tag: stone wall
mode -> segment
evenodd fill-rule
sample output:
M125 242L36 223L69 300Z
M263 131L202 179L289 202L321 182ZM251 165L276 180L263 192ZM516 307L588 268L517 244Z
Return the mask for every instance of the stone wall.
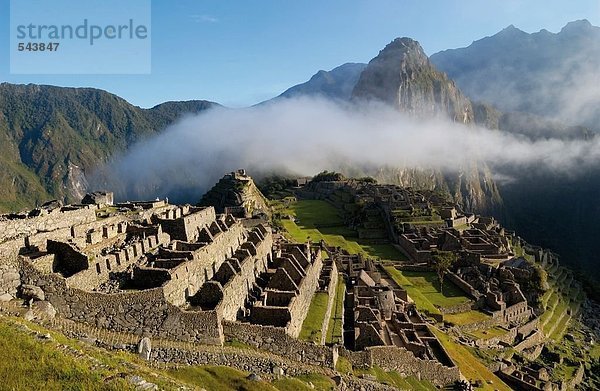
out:
M290 336L281 328L269 326L263 326L237 322L223 321L223 333L227 341L236 341L292 359L303 363L331 368L335 367L333 348L317 345L313 343L304 342Z
M466 312L477 308L477 304L472 301L468 301L468 302L463 303L449 307L440 307L438 308L442 314L454 314Z
M67 283L69 287L85 290L90 290L98 286L109 279L109 273L114 272L118 272L126 270L128 266L138 261L145 253L158 246L169 241L168 235L162 234L161 235L149 236L132 243L118 250L113 251L105 256L93 256L89 257L74 248L68 243L52 241L48 240L48 251L52 253L56 254L59 270L67 279Z
M517 337L517 328L511 328L508 332L503 335L496 337L485 339L486 338L479 339L475 341L476 346L481 347L485 347L498 345L502 343L505 344L512 345Z
M214 207L207 207L205 208L190 208L191 213L184 216L173 219L163 218L156 216L153 217L153 222L161 225L164 231L170 235L173 240L177 240L193 242L197 240L199 230L205 226L211 224L216 218Z
M297 337L301 331L302 325L305 319L313 297L318 285L320 275L323 262L320 251L308 269L306 275L303 279L299 288L299 292L297 296L293 298L289 306L291 318L286 327L286 332L293 337Z
M89 223L96 221L95 207L84 207L77 209L73 209L67 207L56 209L48 213L33 217L8 219L4 219L0 220L0 243L23 236L28 236L33 235L39 232L47 232L65 228L69 228L74 225Z
M241 270L233 276L229 282L223 287L223 298L216 308L224 319L232 321L236 320L238 311L243 307L257 275L265 271L267 267L267 256L270 254L273 243L272 235L270 231L265 235L265 239L256 247L256 254L249 257L241 266Z
M224 350L219 352L201 351L192 351L173 348L158 347L152 349L150 357L154 361L172 363L179 363L187 365L214 365L232 367L243 371L265 375L272 375L275 368L279 368L284 372L286 376L296 376L314 373L318 368L300 365L283 357L261 354L257 352L232 351Z
M184 305L188 297L195 295L204 283L212 278L223 262L233 254L244 240L244 227L238 222L229 227L229 230L216 235L211 243L209 243L200 248L193 253L194 258L190 261L182 263L171 271L171 280L163 287L168 300L175 305Z
M476 300L483 295L476 290L468 283L461 278L453 272L448 272L445 277L457 286L470 297Z
M540 330L538 330L532 334L515 346L514 345L514 349L518 352L522 352L523 350L531 348L544 342L545 338L544 333Z
M338 348L339 356L344 357L350 361L354 368L365 369L369 368L375 365L385 370L398 372L403 376L416 376L440 386L446 385L460 379L461 375L457 366L447 367L434 360L423 360L414 356L414 354L405 349L393 346L373 346L359 352L349 351L344 348Z
M65 279L56 274L48 275L41 273L27 260L22 260L21 264L23 275L23 282L40 287L45 293L46 298L56 309L60 316L97 327L109 329L114 331L160 338L203 343L208 344L222 344L223 336L218 314L214 311L192 312L184 311L168 302L160 288L142 291L107 294L96 292L88 292L68 287Z
M460 379L460 372L458 367L446 367L434 360L422 360L416 357L410 352L404 349L390 346L369 347L372 356L373 364L381 368L386 370L399 372L400 374L418 376L422 379L431 381L438 385L445 385Z
M539 317L538 319L537 317L525 324L519 327L518 328L518 333L521 338L523 338L528 335L537 330L538 330L539 326Z
M528 305L526 301L522 301L509 306L505 309L503 314L505 322L521 322L528 319L531 316L532 312Z
M403 253L409 257L411 261L418 262L431 262L431 251L427 250L417 250L414 243L413 243L407 238L403 235L399 235L398 240L398 244L401 248Z
M17 249L18 245L0 245L0 295L7 293L13 296L16 296L17 290L21 283L20 278L20 273L19 273Z

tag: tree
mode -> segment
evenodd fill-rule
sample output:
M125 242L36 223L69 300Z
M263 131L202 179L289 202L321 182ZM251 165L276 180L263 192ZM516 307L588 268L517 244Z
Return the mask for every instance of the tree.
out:
M442 293L443 285L443 280L445 276L448 271L454 264L457 260L457 256L455 253L447 251L440 251L434 250L432 254L433 261L434 263L434 267L437 273L440 284L440 293Z

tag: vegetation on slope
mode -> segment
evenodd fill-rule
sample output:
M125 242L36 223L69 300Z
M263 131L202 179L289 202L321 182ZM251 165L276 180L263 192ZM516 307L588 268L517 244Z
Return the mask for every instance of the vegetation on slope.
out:
M198 112L213 107L213 103L204 101L170 102L148 109L141 109L116 96L101 90L86 88L67 88L33 85L16 85L1 83L0 88L0 164L3 169L0 178L1 199L0 212L24 207L31 208L38 202L52 197L76 201L75 186L86 182L84 174L89 172L118 152L124 151L132 144L160 131L187 112Z
M294 389L328 391L333 389L334 385L333 381L324 375L314 374L303 375L296 378L282 378L272 382L248 379L249 373L232 368L219 366L185 366L160 369L149 367L149 363L130 353L109 351L75 340L68 338L63 335L22 319L0 316L0 378L2 382L0 389L15 390L104 390L135 390L137 381L142 380L155 384L162 390L201 389L209 391L232 391L236 390L259 391L265 390L282 391Z

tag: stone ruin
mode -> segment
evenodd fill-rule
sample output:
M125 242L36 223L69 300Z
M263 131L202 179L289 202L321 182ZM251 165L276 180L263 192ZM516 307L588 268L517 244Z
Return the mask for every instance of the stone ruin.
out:
M114 204L114 192L97 191L95 192L89 193L85 195L81 202L82 204L91 205L97 205L101 207L110 206Z
M221 213L230 214L239 218L250 218L256 216L269 214L268 202L256 187L252 178L246 174L245 170L241 169L225 175L202 197L200 204L207 206L214 206L217 212Z
M0 295L9 300L19 295L33 302L32 311L50 318L57 316L96 328L137 336L144 342L139 344L139 354L145 359L151 359L155 353L150 341L154 339L221 345L226 341L236 340L310 364L332 368L341 354L359 368L375 365L405 373L423 374L424 378L443 384L459 379L459 372L414 309L406 301L406 293L396 286L390 292L373 267L362 263L363 273L345 301L356 307L356 317L347 323L355 326L355 340L347 346L324 346L324 337L318 345L297 340L315 292L326 292L330 295L328 312L332 310L339 270L348 273L347 264L336 259L323 259L324 244L293 243L273 234L269 226L255 221L251 224L228 213L219 213L211 206L172 205L164 200L112 203L108 193L95 193L80 205L47 204L32 213L0 216ZM371 329L376 331L384 343L368 342L364 335ZM364 322L360 311L368 311L376 317ZM374 277L379 285L370 284Z
M377 346L384 346L395 347L411 352L415 358L422 360L430 360L448 368L452 368L456 366L441 344L431 331L428 325L419 313L414 304L410 302L406 291L394 282L383 269L382 265L359 255L351 255L341 251L331 251L340 271L344 274L348 288L345 307L348 313L347 320L344 324L344 341L347 348L353 350L362 350L368 347Z

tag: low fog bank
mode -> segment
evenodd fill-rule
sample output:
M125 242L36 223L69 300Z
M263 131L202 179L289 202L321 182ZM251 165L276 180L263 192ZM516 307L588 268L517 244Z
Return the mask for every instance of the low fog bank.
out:
M588 140L549 138L532 140L521 135L452 123L444 119L416 120L385 106L373 104L364 106L343 105L323 99L300 98L280 100L274 103L243 109L214 108L195 116L188 116L155 137L137 144L124 155L119 156L90 176L91 187L115 189L118 199L144 199L169 196L173 202L194 202L225 173L240 168L247 168L252 175L274 172L289 172L301 175L313 175L319 171L361 166L365 170L383 166L439 169L446 172L459 171L469 161L485 162L501 181L517 180L520 172L542 171L573 176L597 164L600 159L600 139L596 137Z

